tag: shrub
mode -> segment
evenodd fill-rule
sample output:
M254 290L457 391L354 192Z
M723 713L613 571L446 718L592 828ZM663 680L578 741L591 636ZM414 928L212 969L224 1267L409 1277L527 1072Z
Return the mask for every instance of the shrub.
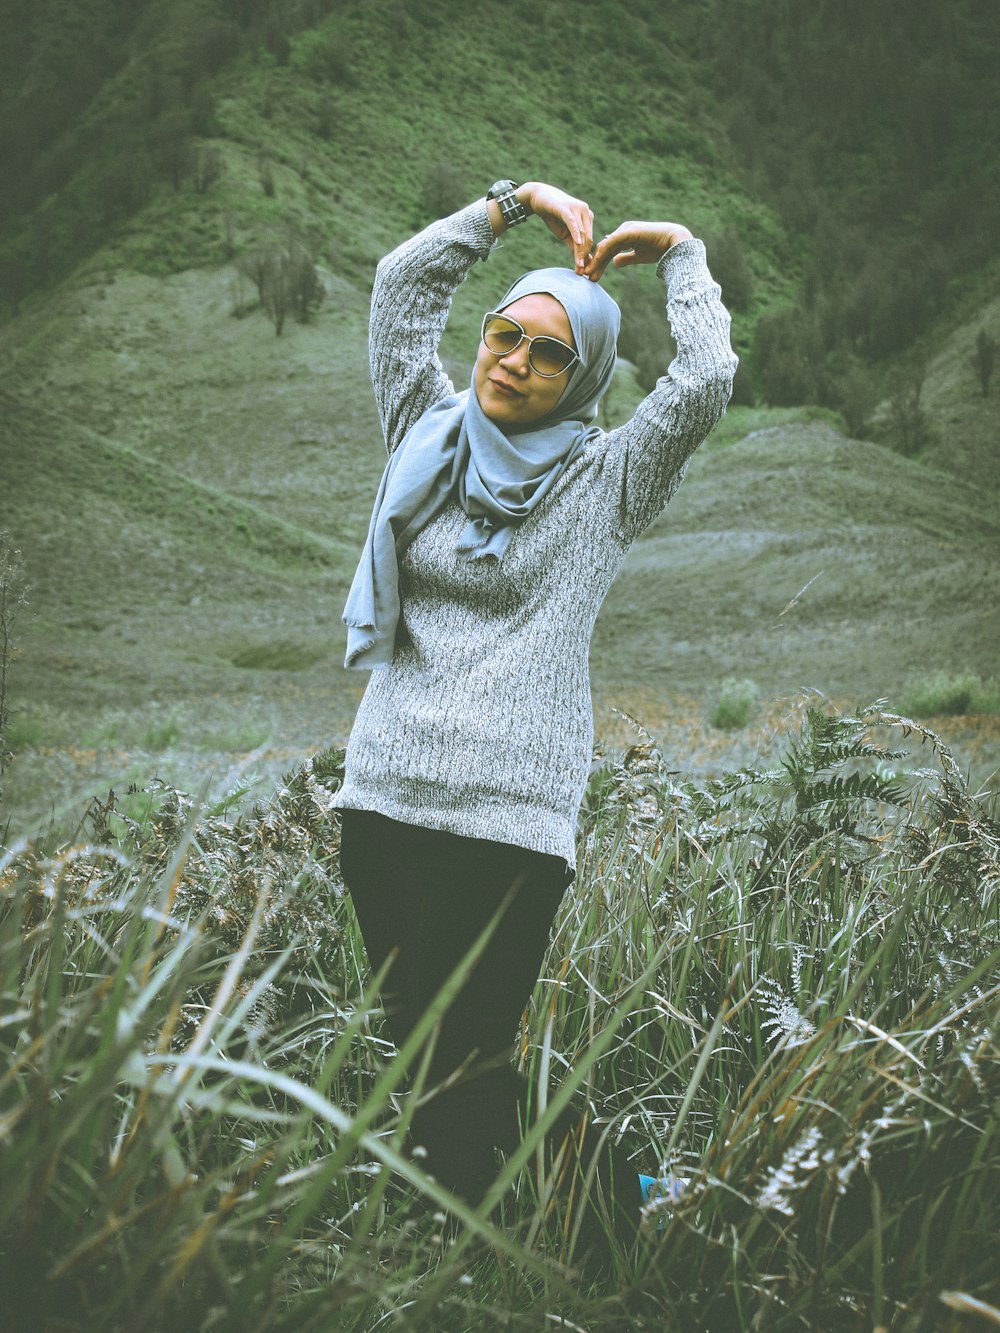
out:
M996 680L984 682L980 676L970 671L955 674L940 670L920 679L913 678L904 689L902 697L903 710L917 717L940 716L960 716L971 714L1000 712L1000 689Z
M665 374L675 351L675 345L667 322L663 290L655 284L645 283L634 274L630 274L621 296L622 324L619 345L619 353L633 363L640 387L648 393L654 388L659 377Z
M166 716L151 718L146 728L142 738L145 747L154 750L164 750L180 739L183 733L183 725L181 719L176 715L172 713Z
M977 335L974 363L983 396L987 396L994 367L996 350L996 340L989 335L985 329L980 329Z
M749 310L753 296L753 279L741 233L736 227L729 227L719 235L711 238L708 243L708 255L713 275L721 286L724 301L731 310L744 311Z
M15 624L27 603L23 561L20 551L14 547L9 532L0 531L0 780L12 756L8 746L11 741L10 731L11 713L8 689L10 668L16 653Z
M710 724L717 729L738 729L746 726L751 717L758 693L756 684L750 679L741 680L729 677L723 681L710 709L709 718Z

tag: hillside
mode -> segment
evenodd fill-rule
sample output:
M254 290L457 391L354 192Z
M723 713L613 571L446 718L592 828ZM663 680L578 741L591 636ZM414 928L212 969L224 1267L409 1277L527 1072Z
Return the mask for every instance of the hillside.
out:
M232 764L278 771L305 749L345 739L364 677L343 671L342 605L368 509L349 497L372 492L380 464L371 414L356 383L338 387L302 371L296 377L244 378L220 400L219 420L244 421L245 443L217 469L227 488L210 482L212 452L180 447L214 426L211 416L186 433L166 407L157 418L145 402L150 444L142 454L59 413L55 389L41 399L5 398L5 487L30 575L33 614L13 676L23 742L13 771L12 806L26 817L117 781L221 779ZM790 420L703 447L671 507L637 544L597 623L591 664L601 735L615 733L612 706L634 713L679 749L678 765L711 764L713 748L696 761L688 739L691 716L726 676L754 679L764 702L810 687L847 700L896 697L909 679L934 670L996 672L996 606L1000 597L1000 514L971 483L786 413ZM355 404L369 449L310 426L341 400ZM296 330L298 354L307 366L324 343L322 316L311 330ZM249 430L240 404L262 404ZM282 394L295 397L296 417L281 412ZM284 516L301 511L311 522L294 524ZM156 381L138 375L148 397Z
M991 609L1000 604L1000 505L983 503L974 483L943 475L878 445L848 439L828 425L802 423L760 429L727 447L702 450L674 502L637 545L599 628L594 655L607 679L641 675L665 689L729 675L749 676L778 694L811 685L838 697L898 697L908 679L939 669L971 669L988 678L996 669L997 627Z
M673 27L645 4L611 31L602 7L504 6L499 25L475 40L437 4L386 3L299 15L281 43L235 42L198 86L211 95L211 112L191 150L220 174L156 178L138 207L109 218L66 271L25 293L0 327L0 468L3 521L26 558L32 613L11 682L18 718L8 800L25 819L124 774L138 781L156 766L219 776L231 762L280 763L298 748L344 739L363 678L343 672L340 612L383 459L364 350L368 292L376 258L415 227L478 194L501 171L552 179L589 197L605 230L629 214L671 213L705 235L724 290L745 262L749 294L736 312L735 343L749 366L756 325L791 300L815 240L790 222L784 200L741 167L725 105L711 96L695 7L675 5ZM592 667L600 722L608 730L615 704L657 723L684 697L690 713L725 676L755 679L765 700L805 686L855 700L897 694L911 676L936 670L996 674L998 581L997 403L977 391L969 355L980 326L1000 338L1000 279L987 264L944 285L936 320L913 341L927 370L921 402L933 430L920 458L906 460L883 444L849 439L832 411L736 406L697 458L674 504L637 546L597 624ZM169 7L158 4L106 54L112 66L74 129L54 134L64 162L80 158L63 187L34 204L27 176L20 212L0 227L7 257L56 234L99 176L99 154L155 57L163 68L189 57L163 44ZM561 258L545 230L532 223L506 241L459 292L442 353L458 381L466 379L480 313L521 269ZM324 298L304 324L288 319L280 338L258 304L245 261L259 245L287 245L292 234L313 255ZM647 327L651 274L612 277L629 325ZM623 361L604 424L625 418L641 394L632 367ZM517 55L498 106L489 95L498 58ZM211 7L190 0L191 24Z

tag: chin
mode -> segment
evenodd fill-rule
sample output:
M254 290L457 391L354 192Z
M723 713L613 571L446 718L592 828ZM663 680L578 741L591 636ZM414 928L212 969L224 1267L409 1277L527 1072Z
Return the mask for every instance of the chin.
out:
M487 385L486 390L477 395L484 414L491 420L498 423L507 424L519 423L524 419L521 400L511 400L503 397L491 391Z
M485 414L493 421L505 424L520 424L527 419L518 411L516 406L505 402L491 404L488 408L484 408Z

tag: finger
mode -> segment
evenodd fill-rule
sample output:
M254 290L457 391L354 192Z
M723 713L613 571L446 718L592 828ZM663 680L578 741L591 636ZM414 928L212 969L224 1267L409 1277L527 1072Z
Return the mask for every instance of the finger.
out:
M636 249L629 249L620 251L614 255L612 262L616 268L619 268L639 262L638 253Z
M602 239L593 250L585 268L585 276L599 282L615 252L615 247L618 243L616 236L612 234Z
M606 266L606 262L598 258L596 251L593 251L589 257L582 272L584 276L594 281L600 281Z
M583 205L574 212L572 223L573 247L576 271L580 273L584 270L587 258L591 248L590 223L587 215L588 211Z
M593 281L599 282L603 276L610 261L610 257L606 256L599 259L595 255L591 255L582 274Z
M585 251L583 231L578 221L574 220L572 231L572 247L576 272L582 271Z
M582 240L580 249L577 255L577 270L582 273L586 271L587 264L591 254L593 243L593 227L594 215L590 208L584 205L582 215Z

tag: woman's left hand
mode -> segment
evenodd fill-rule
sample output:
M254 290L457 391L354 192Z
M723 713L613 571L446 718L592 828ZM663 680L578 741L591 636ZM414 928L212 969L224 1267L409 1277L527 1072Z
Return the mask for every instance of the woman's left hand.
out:
M679 241L692 238L692 232L680 224L665 221L659 222L626 221L597 244L582 271L584 276L599 282L610 262L618 268L638 263L657 263L664 253Z

